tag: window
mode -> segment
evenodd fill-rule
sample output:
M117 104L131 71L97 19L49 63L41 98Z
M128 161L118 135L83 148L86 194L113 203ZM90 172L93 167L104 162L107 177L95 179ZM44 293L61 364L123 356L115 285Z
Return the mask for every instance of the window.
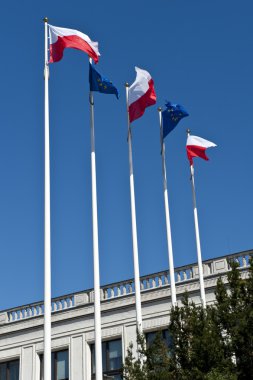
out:
M19 380L19 360L13 360L15 361L3 362L5 363L0 363L0 380Z
M155 331L146 333L146 338L147 346L151 345L154 340L156 336L156 335L160 333L167 347L171 350L173 347L172 337L169 335L169 331L167 329L165 330Z
M122 374L122 347L121 338L116 340L106 341L102 343L102 352L103 376L104 380L122 380L121 372ZM94 343L91 347L92 366L91 364L92 372L92 380L95 380L95 348Z
M65 350L61 351L51 352L51 376L52 380L69 380L69 359L68 350ZM44 380L44 373L43 375L44 368L44 364L43 355L40 355L40 380Z

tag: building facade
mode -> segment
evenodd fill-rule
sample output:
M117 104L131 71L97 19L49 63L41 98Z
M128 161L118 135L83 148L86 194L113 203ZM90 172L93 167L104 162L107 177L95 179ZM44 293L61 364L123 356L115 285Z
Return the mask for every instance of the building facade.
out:
M95 380L94 343L94 292L93 289L52 299L52 380ZM43 380L43 301L0 312L0 380ZM104 379L121 380L120 372L127 348L131 342L136 346L136 321L134 287L134 280L130 279L101 287L101 304L103 365ZM148 340L156 330L163 330L166 339L166 329L168 325L171 305L171 299L168 270L146 276L141 278L141 293L143 324L143 328ZM226 283L226 275L229 270L229 263L231 259L238 261L242 276L246 276L249 263L249 255L252 255L253 251L246 251L240 253L203 261L204 279L207 304L213 303L215 298L214 292L217 280L220 276ZM196 263L175 269L176 290L179 306L183 294L187 289L190 299L197 304L201 303L198 276L198 267Z

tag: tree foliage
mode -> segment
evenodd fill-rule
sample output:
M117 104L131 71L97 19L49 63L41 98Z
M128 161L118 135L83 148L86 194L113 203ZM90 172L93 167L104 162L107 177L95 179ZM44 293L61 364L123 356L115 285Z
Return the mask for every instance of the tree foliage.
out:
M242 278L237 262L233 261L230 263L231 269L227 274L228 283L224 285L222 278L218 280L215 293L217 302L205 309L190 302L187 294L185 294L181 307L175 306L171 311L168 329L173 343L171 348L166 346L161 334L158 334L152 344L146 345L145 337L137 333L137 342L138 348L136 358L134 355L133 346L129 346L123 370L124 380L248 380L253 379L253 260L251 259L247 278Z

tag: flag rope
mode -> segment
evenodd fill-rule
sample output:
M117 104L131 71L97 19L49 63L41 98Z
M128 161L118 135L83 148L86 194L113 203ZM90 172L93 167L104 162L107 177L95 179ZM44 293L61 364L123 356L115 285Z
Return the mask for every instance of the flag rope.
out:
M176 296L175 277L174 270L173 251L172 247L171 226L170 222L169 203L168 199L167 180L166 170L165 153L165 145L163 139L163 134L162 127L163 129L162 120L162 116L161 111L163 110L159 106L158 110L159 114L160 136L161 142L162 167L163 178L164 200L165 209L166 225L167 241L168 253L169 265L170 277L171 299L172 305L176 307L177 301Z
M131 209L132 231L133 256L134 266L135 295L136 305L136 319L137 329L139 333L143 334L142 319L141 303L140 282L138 251L137 231L136 216L135 198L134 183L133 166L132 153L132 137L130 121L129 115L128 100L128 96L129 86L127 82L125 86L126 88L126 102L127 114L128 136L129 163L130 179L130 189Z
M95 349L96 371L96 380L103 380L102 357L102 350L101 327L101 319L100 296L100 285L99 262L98 230L97 205L96 171L95 146L94 114L94 102L93 93L91 90L89 95L90 105L90 111L91 119L90 117L91 140L91 166L92 188L92 214L93 236L93 251L94 273L94 307L95 329ZM92 64L92 60L90 57L89 60L90 64Z
M49 114L49 99L48 82L49 78L48 57L48 20L45 16L44 20L45 32L45 55L44 78L45 87L44 112L44 131L45 135L44 158L44 163L45 178L44 185L44 379L51 380L51 238L50 215L50 159Z
M194 215L195 233L196 239L197 255L198 261L199 277L200 285L201 301L204 309L205 307L206 309L206 300L204 284L203 272L203 268L201 252L200 237L199 231L198 216L196 201L195 181L194 180L194 171L193 164L190 165L191 181L192 188L193 206ZM189 137L190 133L190 131L188 128L187 130L187 134Z

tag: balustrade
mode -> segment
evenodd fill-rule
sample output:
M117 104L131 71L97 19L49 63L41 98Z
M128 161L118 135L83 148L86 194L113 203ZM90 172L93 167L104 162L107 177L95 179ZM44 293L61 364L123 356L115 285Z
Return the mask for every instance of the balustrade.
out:
M233 260L237 262L240 270L249 267L249 259L253 252L249 251L204 261L203 266L204 278L215 275L218 276L230 269L230 261ZM62 311L87 303L94 303L94 292L92 289L91 291L83 292L73 295L69 295L52 299L52 313L56 313ZM44 315L44 307L43 302L40 302L5 311L7 317L4 323L20 321L21 320ZM133 294L135 290L133 278L132 280L112 284L101 287L101 301L104 301ZM158 288L170 286L169 274L168 270L146 276L140 277L140 285L142 293L143 292ZM175 279L176 285L188 281L193 281L198 279L198 266L195 264L175 268ZM77 301L75 306L75 299Z

